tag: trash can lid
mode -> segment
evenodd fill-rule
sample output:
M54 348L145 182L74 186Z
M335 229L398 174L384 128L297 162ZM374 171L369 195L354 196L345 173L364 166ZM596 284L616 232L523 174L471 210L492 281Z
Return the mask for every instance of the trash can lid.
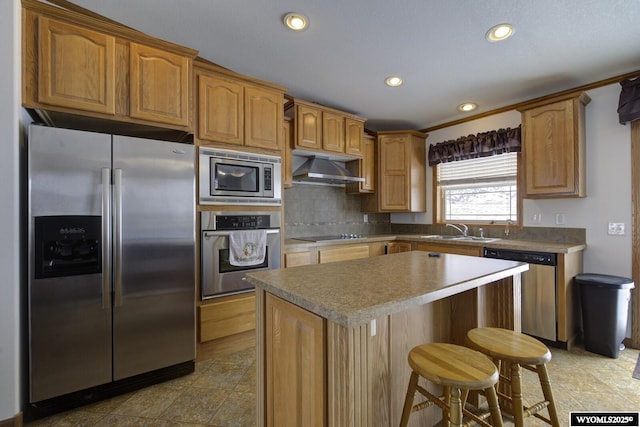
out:
M596 286L606 287L614 289L630 289L634 288L634 283L632 279L624 277L601 274L585 273L574 276L575 282L581 285Z

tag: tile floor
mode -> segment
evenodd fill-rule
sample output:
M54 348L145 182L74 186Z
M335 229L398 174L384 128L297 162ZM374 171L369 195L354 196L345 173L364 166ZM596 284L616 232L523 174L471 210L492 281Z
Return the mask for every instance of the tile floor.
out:
M207 360L197 361L195 372L185 377L29 423L28 426L210 426L223 427L255 425L255 355L252 347L245 350L207 355ZM571 351L552 349L553 359L548 367L562 427L569 425L569 411L640 411L640 380L631 378L640 351L631 349L624 350L618 359L612 359L585 351L579 348ZM529 372L524 372L525 389L533 399L540 395L535 375ZM527 426L546 425L535 419L527 419Z

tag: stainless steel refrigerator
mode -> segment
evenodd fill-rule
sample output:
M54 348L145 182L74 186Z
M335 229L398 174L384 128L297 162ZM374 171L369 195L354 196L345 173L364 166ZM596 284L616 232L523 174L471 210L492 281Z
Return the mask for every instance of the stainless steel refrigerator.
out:
M194 150L192 145L31 125L27 141L28 229L28 304L29 403L37 408L37 403L88 390L92 396L110 384L152 372L170 372L171 367L193 366L195 355L195 195Z

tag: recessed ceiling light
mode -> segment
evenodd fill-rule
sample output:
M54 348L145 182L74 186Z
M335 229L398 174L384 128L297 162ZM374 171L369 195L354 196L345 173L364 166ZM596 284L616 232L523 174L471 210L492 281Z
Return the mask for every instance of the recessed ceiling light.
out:
M289 13L284 16L283 21L286 26L291 29L296 31L300 31L305 29L308 25L308 19L304 15L297 13Z
M490 29L485 35L486 39L491 42L495 42L504 40L510 37L514 34L514 29L512 25L507 23L503 23L495 26Z
M473 103L463 103L457 107L459 111L465 112L469 112L474 110L477 108L477 104Z
M402 85L403 81L402 78L401 78L397 76L390 76L385 79L385 83L389 86L392 87L396 87Z

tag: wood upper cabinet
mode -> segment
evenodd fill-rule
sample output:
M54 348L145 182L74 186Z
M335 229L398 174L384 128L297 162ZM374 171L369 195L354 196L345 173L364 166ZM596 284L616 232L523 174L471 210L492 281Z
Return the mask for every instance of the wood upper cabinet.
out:
M345 146L344 151L346 154L359 155L364 155L364 121L356 120L349 118L345 118Z
M38 20L38 32L40 39L38 57L38 102L45 104L87 111L109 114L115 114L115 37L70 24L43 17Z
M293 148L321 152L331 154L345 154L354 158L362 156L362 143L364 132L364 119L350 114L301 100L295 99L287 108L287 114L294 119L294 135Z
M532 198L575 197L586 197L585 161L585 125L584 121L585 107L591 100L585 92L579 92L528 105L521 109L525 187L525 197Z
M130 112L132 117L155 122L186 126L190 123L189 109L190 98L189 93L192 59L138 43L130 43L130 73L131 77Z
M322 150L322 113L320 109L304 105L295 105L295 137L294 146L297 148L308 148L316 150Z
M327 383L325 378L326 354L326 323L325 319L268 293L265 299L265 346L266 396L266 427L289 426L326 426L326 405Z
M238 82L211 75L198 73L197 79L198 95L198 138L238 145L242 144L244 128L244 107L243 86Z
M282 131L284 90L279 90L253 85L237 76L232 76L213 71L205 64L198 63L196 71L198 131L197 138L205 143L212 142L281 151L284 135Z
M379 210L383 212L421 212L426 210L426 185L425 146L426 134L414 131L385 131L378 133L378 159L379 163L378 190L378 196Z
M293 186L292 171L292 150L291 145L293 128L290 118L284 118L282 127L283 137L282 164L283 164L282 171L282 182L284 188L290 188Z
M357 176L364 178L364 182L346 184L345 189L347 193L373 193L376 189L376 137L369 135L365 135L362 139L362 158L357 160L350 161L345 163L346 168L352 173Z
M280 150L282 146L282 139L281 124L283 120L283 102L284 97L283 92L252 86L246 86L244 90L244 99L245 113L244 118L245 138L244 145L251 147L261 148L273 150Z
M34 0L23 0L22 105L39 113L50 124L63 126L76 120L76 115L88 118L84 123L95 128L102 128L114 121L131 123L177 130L183 134L192 132L192 63L197 51L160 40L110 21L103 21Z
M343 116L325 111L322 114L322 146L323 150L338 153L344 153L345 149L345 120Z

